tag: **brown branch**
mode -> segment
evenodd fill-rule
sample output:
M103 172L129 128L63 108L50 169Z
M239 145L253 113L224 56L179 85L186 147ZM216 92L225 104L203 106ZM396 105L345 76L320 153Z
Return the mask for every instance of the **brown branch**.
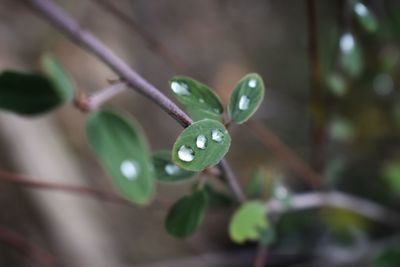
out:
M265 147L272 150L282 161L282 162L286 163L289 169L298 174L308 182L311 186L315 188L319 187L322 180L322 177L317 173L303 160L290 148L285 144L272 132L266 127L260 123L253 120L249 120L248 124L252 130L252 132Z
M84 30L76 21L59 7L49 0L22 0L33 7L55 26L68 35L71 39L84 48L89 52L93 54L120 76L127 84L151 100L161 108L184 127L189 126L192 122L191 118L184 112L173 102L168 98L164 94L135 71L116 55L99 40L88 31ZM220 162L219 166L229 186L233 186L238 185L237 181L225 159ZM244 194L239 186L230 188L238 200L242 202Z
M264 245L260 243L259 243L257 247L256 255L255 260L254 267L265 267L266 263L266 261L268 253L268 248Z
M280 214L285 212L306 210L307 209L313 209L323 207L331 207L344 209L366 217L370 219L395 228L400 228L400 213L394 210L392 210L372 201L358 197L352 196L344 193L332 191L333 192L317 192L296 194L292 196L292 204L288 209L283 203L278 200L274 199L267 202L266 207L268 213L273 214L275 213Z
M314 168L318 171L322 170L323 164L323 144L325 136L324 119L324 115L323 98L321 86L321 71L319 55L318 38L318 28L317 19L316 0L306 0L307 6L308 35L309 55L310 82L310 86L312 117L311 129L312 143L311 161Z
M41 266L52 267L60 266L60 265L55 257L45 250L33 243L28 241L22 236L0 225L0 241L8 245L13 247L21 253L30 258Z
M112 191L108 192L83 186L71 185L55 183L40 181L36 179L29 177L3 171L0 171L0 180L4 182L25 186L30 187L42 189L63 191L71 193L87 195L103 200L111 201L128 205L132 205L129 201L120 196L116 193Z

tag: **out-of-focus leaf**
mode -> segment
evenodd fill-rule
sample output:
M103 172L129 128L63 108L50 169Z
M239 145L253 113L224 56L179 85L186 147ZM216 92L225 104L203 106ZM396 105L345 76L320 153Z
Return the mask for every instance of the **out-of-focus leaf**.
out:
M175 164L184 169L192 171L201 171L210 166L217 164L229 150L231 139L229 134L223 125L218 121L207 119L195 122L184 130L177 139L172 150L172 159Z
M400 266L400 247L398 246L396 247L388 248L381 253L374 259L373 260L369 266L372 267L395 267Z
M290 191L287 186L284 185L282 181L276 181L273 186L272 195L275 199L279 201L281 204L287 208L289 208L292 204L292 195Z
M60 95L62 95L64 100L70 102L74 99L75 91L75 87L73 82L69 76L66 72L62 67L56 58L46 53L42 58L41 62L43 70L47 76L52 82L55 87L59 92Z
M197 230L203 219L207 206L207 195L204 190L198 190L189 196L185 196L177 201L171 208L168 213L165 223L165 227L170 234L178 238L185 238L191 236Z
M49 111L62 104L65 100L64 95L60 93L50 80L45 76L38 74L10 71L3 71L0 75L0 108L23 115L37 115Z
M345 79L339 74L337 73L333 73L327 77L326 82L332 94L338 97L342 97L346 94L348 89L347 86Z
M395 192L400 192L400 164L395 162L392 162L385 164L383 168L383 176L387 182L390 186L390 189L394 191Z
M264 187L263 180L264 173L262 169L258 169L253 175L251 179L247 185L245 189L245 191L248 197L254 199L260 198L262 196Z
M340 39L340 60L342 68L350 75L354 77L359 76L363 69L363 60L360 46L352 33L348 32L342 35Z
M242 78L238 83L233 91L231 95L228 109L230 117L232 118L232 120L239 124L244 122L250 118L256 111L259 107L264 97L264 84L262 78L258 74L252 73Z
M189 179L196 175L196 172L189 171L182 169L176 165L172 162L171 153L168 151L161 151L153 154L153 159L157 180L164 182L175 182L184 181Z
M221 115L223 111L223 107L218 96L210 89L205 85L191 78L183 76L176 76L171 79L170 84L171 89L179 102L186 106L193 117L194 120L209 119L221 120Z
M342 117L335 117L330 121L328 129L329 135L333 140L341 142L347 142L351 141L355 138L356 132L355 128L350 121Z
M367 6L360 1L355 1L353 8L354 13L357 19L360 24L366 31L371 32L375 32L378 28L378 23L375 17L367 7Z
M100 110L90 115L87 122L87 135L91 146L94 151L111 177L112 183L121 193L125 197L130 200L139 204L147 204L151 199L155 190L155 182L152 161L146 139L141 129L137 123L129 119L123 115L109 110Z
M229 229L229 234L231 239L235 242L240 244L246 241L253 241L260 240L260 237L265 235L265 231L270 227L267 219L265 206L262 202L254 201L243 203L240 207L234 214L230 222Z

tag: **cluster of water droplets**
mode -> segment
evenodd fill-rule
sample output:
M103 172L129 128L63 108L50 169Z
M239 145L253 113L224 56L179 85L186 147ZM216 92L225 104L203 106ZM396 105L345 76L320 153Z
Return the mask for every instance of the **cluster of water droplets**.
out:
M120 167L120 171L124 177L128 179L129 180L135 180L138 176L140 172L140 167L138 163L136 161L132 160L125 160L121 163Z
M193 149L191 147L184 145L183 145L179 148L178 153L178 155L179 159L185 162L189 162L193 161L195 157L195 153ZM197 148L203 150L207 148L208 142L206 135L201 134L196 137L195 141L196 145ZM211 132L211 140L217 143L221 143L223 141L224 137L224 132L219 129L213 129Z
M172 91L176 94L181 96L190 95L189 88L187 84L182 82L174 81L170 84Z
M242 111L244 111L248 109L250 104L250 98L248 96L244 95L242 95L239 99L238 105L238 109ZM257 84L257 80L253 78L248 81L247 86L250 88L256 88Z

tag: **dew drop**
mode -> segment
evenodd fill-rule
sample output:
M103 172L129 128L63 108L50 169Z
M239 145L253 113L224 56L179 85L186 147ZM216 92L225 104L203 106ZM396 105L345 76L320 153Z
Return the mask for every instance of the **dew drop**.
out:
M200 98L199 101L201 103L205 103L204 99L202 98Z
M176 175L180 172L180 168L177 166L173 164L166 164L164 170L165 168L165 172L169 175L174 176L172 175Z
M171 84L171 88L172 90L175 94L183 96L184 95L189 95L190 93L187 84L183 83L180 83L176 81L173 81Z
M213 129L211 133L212 135L212 140L218 143L222 142L223 138L224 138L224 134L221 130L217 129Z
M353 35L350 33L346 33L341 37L340 42L340 46L341 50L345 53L347 53L354 49L355 43L355 41Z
M183 145L179 148L178 153L178 155L179 159L186 162L190 162L193 161L194 157L194 152L191 148L184 145Z
M257 85L257 80L255 79L250 79L248 83L248 86L251 88L255 88Z
M197 148L201 149L205 149L207 145L207 139L205 135L201 135L197 136L196 140L196 144Z
M289 195L289 193L285 186L279 185L275 190L275 195L277 199L284 199L288 197Z
M135 180L137 177L140 171L140 168L137 162L136 161L128 160L124 160L121 164L120 169L121 173L129 180Z
M247 96L243 95L242 95L239 100L238 106L239 110L247 110L249 108L250 100Z

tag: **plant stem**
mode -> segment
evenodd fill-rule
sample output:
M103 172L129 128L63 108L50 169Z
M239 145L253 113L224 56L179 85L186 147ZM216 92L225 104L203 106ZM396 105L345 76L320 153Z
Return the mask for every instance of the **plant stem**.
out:
M400 228L400 214L396 211L387 208L381 205L368 200L338 192L333 191L331 192L322 192L304 193L293 195L291 207L287 208L278 200L274 199L267 202L266 207L267 212L271 214L279 214L290 211L298 211L323 207L332 207L347 210L366 217L377 222L393 227L397 229Z
M316 12L316 0L307 0L308 39L309 51L310 86L312 116L311 131L312 141L311 162L315 170L321 171L323 167L323 159L324 157L323 144L325 136L324 122L325 118L323 103L323 98L321 86L321 74L319 54L318 39L317 10Z
M123 198L116 193L112 191L107 192L100 190L82 186L74 185L69 185L56 183L44 182L33 178L15 174L10 172L0 171L0 180L6 182L26 186L35 188L48 189L70 192L70 193L83 194L89 195L103 200L107 200L130 205L131 203L127 200Z
M123 82L118 82L100 90L95 93L87 98L86 101L87 107L89 111L95 110L95 109L99 108L102 104L106 102L110 99L114 97L127 89L127 84Z
M260 243L259 243L257 247L256 256L255 260L254 267L265 267L268 252L268 248L264 245Z
M88 31L83 30L76 21L50 0L21 0L29 4L39 12L53 24L68 35L71 39L101 60L114 71L130 86L151 100L177 121L184 127L189 126L192 122L191 118L174 103L151 84L136 72L121 59L118 57L98 39ZM220 163L220 168L228 184L238 200L241 201L244 199L244 194L238 184L234 175L224 158Z

